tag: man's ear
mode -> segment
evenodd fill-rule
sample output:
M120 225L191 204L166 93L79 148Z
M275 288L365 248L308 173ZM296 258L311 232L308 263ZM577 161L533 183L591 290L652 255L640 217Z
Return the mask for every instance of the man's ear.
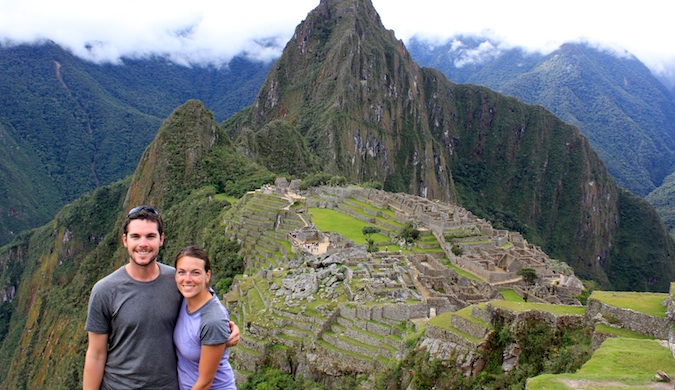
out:
M160 248L163 244L164 240L164 234L163 232L160 236L160 240L159 244Z

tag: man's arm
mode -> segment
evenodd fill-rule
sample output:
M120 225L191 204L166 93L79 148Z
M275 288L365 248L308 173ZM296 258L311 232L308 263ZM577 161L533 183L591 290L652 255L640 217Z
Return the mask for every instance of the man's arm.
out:
M227 348L235 346L239 343L240 339L240 332L238 327L234 322L230 321L230 324L231 334L227 341L225 345Z
M100 389L101 384L104 372L105 365L107 358L107 349L108 335L88 332L88 346L85 359L83 378L83 390L96 390Z

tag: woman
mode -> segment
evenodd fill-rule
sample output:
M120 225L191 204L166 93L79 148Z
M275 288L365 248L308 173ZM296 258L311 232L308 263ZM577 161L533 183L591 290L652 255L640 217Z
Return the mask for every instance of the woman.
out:
M229 353L226 344L231 331L228 312L209 286L211 271L210 261L204 250L197 247L191 246L185 248L176 256L175 265L176 270L175 279L178 289L184 298L174 331L174 339L178 360L178 378L182 390L193 389L208 389L227 390L236 389L233 371L228 361Z

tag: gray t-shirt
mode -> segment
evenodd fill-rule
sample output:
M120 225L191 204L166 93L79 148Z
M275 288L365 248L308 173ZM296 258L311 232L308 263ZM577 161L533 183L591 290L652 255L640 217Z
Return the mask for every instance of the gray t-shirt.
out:
M160 277L150 282L140 282L130 278L124 266L95 283L91 293L85 330L95 333L108 335L108 354L101 389L178 389L176 370L176 358L172 337L182 298L174 281L175 268L160 263Z

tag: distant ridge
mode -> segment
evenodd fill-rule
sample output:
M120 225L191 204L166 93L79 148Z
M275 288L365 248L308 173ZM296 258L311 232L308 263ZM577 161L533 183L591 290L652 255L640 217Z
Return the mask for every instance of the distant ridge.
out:
M421 39L411 39L408 45L413 57L422 65L439 69L454 82L482 85L504 94L515 96L527 103L542 105L567 122L577 126L588 139L618 183L638 195L644 197L662 184L675 165L675 101L671 92L636 58L630 55L619 56L583 43L567 43L549 54L527 53L517 48L502 50L485 38L459 36L449 39L446 43L430 45ZM481 45L494 48L491 50L480 50Z

